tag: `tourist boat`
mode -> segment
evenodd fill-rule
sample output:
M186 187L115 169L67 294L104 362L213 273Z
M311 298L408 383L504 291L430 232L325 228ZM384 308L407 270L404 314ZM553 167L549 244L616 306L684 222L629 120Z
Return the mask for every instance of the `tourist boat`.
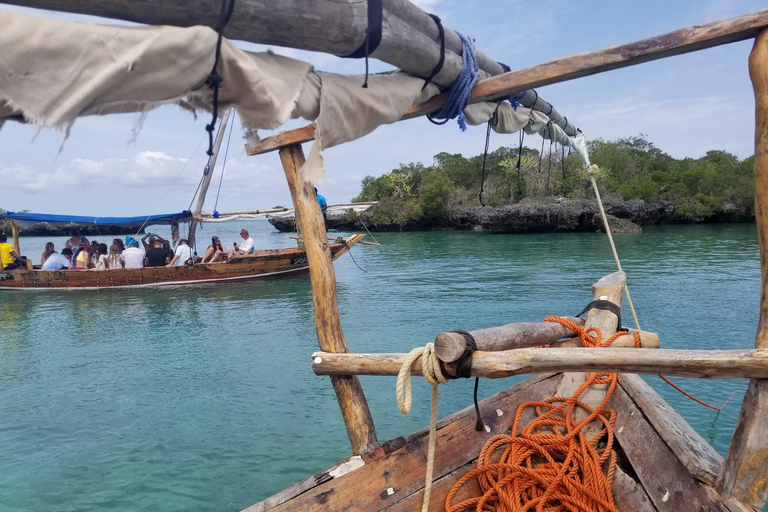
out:
M16 4L122 18L133 22L171 25L216 24L222 33L257 42L332 53L380 58L409 73L369 76L366 90L359 87L361 80L314 72L309 65L270 54L246 54L229 45L217 45L217 33L207 28L77 26L9 13L0 37L5 50L0 57L0 89L7 103L0 105L0 118L22 118L45 125L67 126L79 115L144 108L176 99L215 112L222 104L236 108L248 129L272 128L294 115L317 121L312 125L249 144L248 154L279 150L306 249L313 291L315 327L321 350L310 357L315 373L330 376L350 439L351 455L337 464L253 506L248 511L313 511L490 510L492 506L532 499L529 509L665 511L754 511L764 507L768 493L768 236L768 10L696 27L629 44L576 55L517 71L507 71L479 52L476 61L486 77L474 86L463 110L469 123L483 124L495 118L494 130L512 132L524 128L578 149L583 142L572 125L537 95L521 93L532 88L754 37L750 68L757 101L755 176L757 217L761 247L763 284L756 350L702 351L655 349L643 345L641 331L631 334L632 348L585 348L596 340L583 328L598 328L605 339L621 326L617 314L628 291L624 272L615 272L594 284L585 322L502 326L474 332L441 333L430 351L411 354L355 354L348 351L338 313L332 256L311 182L322 175L322 149L366 135L378 125L437 111L447 100L434 85L423 87L425 76L447 89L462 69L463 39L406 0L314 0L280 5L247 0L223 2L220 21L169 1L161 8L145 9L114 1L74 3L63 0L15 0ZM380 443L357 375L400 375L404 387L409 374L441 374L437 363L448 373L493 378L532 373L536 375L478 403L479 423L472 408L432 423L429 429ZM722 458L636 374L662 374L698 378L749 378L750 382L727 456ZM522 458L522 474L499 462L498 450L480 451L497 434L517 438L522 427L532 426L537 447ZM546 418L557 403L573 404L577 398L589 410L603 404L612 410L586 423L574 404L576 419L537 424L536 409ZM581 394L586 371L619 373ZM55 78L66 68L69 76L83 77L82 82L61 84ZM564 429L578 423L581 428L563 447ZM514 109L498 101L511 95L523 106ZM316 140L305 162L301 142ZM48 52L56 52L56 70L46 64ZM111 44L91 44L87 53L78 47L94 40ZM474 475L490 453L491 465ZM231 86L212 93L220 79ZM102 87L104 83L120 84L119 90ZM556 447L545 455L543 444ZM577 463L590 471L576 472ZM535 406L516 410L529 401Z

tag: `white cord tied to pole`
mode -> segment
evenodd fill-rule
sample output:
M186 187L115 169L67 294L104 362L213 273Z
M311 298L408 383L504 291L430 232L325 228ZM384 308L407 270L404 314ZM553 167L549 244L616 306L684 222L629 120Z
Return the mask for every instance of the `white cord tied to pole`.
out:
M412 405L411 367L420 357L424 378L432 385L431 400L431 411L425 485L421 512L428 512L432 483L436 437L437 407L437 398L438 384L450 381L443 375L439 360L434 351L434 343L429 343L422 347L415 348L409 353L398 374L396 392L399 411L403 414L408 414Z

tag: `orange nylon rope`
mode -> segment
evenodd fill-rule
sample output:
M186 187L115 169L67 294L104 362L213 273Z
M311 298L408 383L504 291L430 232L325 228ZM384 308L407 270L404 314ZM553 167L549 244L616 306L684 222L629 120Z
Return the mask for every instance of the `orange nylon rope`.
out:
M479 512L492 511L500 512L551 511L618 512L614 504L611 486L616 464L616 456L613 450L613 427L616 418L614 410L604 408L617 385L617 373L587 373L585 381L570 398L552 397L542 401L528 401L518 408L510 435L497 435L490 438L483 447L478 458L477 468L469 472L454 485L446 497L446 512L462 512L474 509ZM585 328L560 317L548 317L544 321L556 322L575 332L585 347L606 347L624 332L618 332L603 342L599 329ZM605 399L594 409L579 401L580 397L591 384L609 384ZM472 477L476 477L483 494L455 504L453 500L459 489ZM517 434L522 415L529 406L535 409L537 417ZM602 428L590 441L581 430L594 420L603 423ZM574 418L577 408L586 411L587 417L579 421ZM640 347L639 333L635 332L635 346Z

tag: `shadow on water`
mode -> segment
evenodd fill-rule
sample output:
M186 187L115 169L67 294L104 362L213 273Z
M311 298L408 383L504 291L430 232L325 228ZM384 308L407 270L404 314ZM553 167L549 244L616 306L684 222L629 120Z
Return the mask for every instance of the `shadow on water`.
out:
M280 279L136 290L0 294L0 510L240 510L348 456L350 448L329 379L313 375L308 358L317 348L309 277L299 276ZM458 328L468 330L579 312L591 299L590 285L615 269L610 249L602 234L498 235L470 232L377 233L382 248L356 246L351 250L364 273L346 256L335 262L340 313L348 346L354 352L404 352L433 340L437 333ZM651 227L641 234L615 237L643 329L659 333L664 348L752 348L757 322L760 282L756 227L746 225ZM395 378L361 378L381 441L425 427L429 419L429 385L414 381L414 408L409 416L399 415L394 398ZM722 454L726 450L737 419L743 391L719 415L694 403L651 376L646 380ZM738 387L739 381L675 380L703 401L719 405ZM441 417L472 403L472 381L454 381L440 389L439 410ZM480 395L485 397L523 378L482 381ZM265 245L275 238L268 225L253 229ZM745 304L744 308L727 308L722 304Z

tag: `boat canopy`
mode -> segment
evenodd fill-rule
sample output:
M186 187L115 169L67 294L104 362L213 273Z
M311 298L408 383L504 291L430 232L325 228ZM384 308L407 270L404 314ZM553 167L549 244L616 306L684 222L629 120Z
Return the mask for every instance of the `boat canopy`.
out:
M109 226L118 226L128 228L162 224L169 225L176 222L187 222L191 220L191 213L185 210L179 213L162 214L145 216L127 217L97 217L27 213L5 212L0 214L0 218L6 218L14 221L19 227L30 228L39 223L74 226L100 225Z

